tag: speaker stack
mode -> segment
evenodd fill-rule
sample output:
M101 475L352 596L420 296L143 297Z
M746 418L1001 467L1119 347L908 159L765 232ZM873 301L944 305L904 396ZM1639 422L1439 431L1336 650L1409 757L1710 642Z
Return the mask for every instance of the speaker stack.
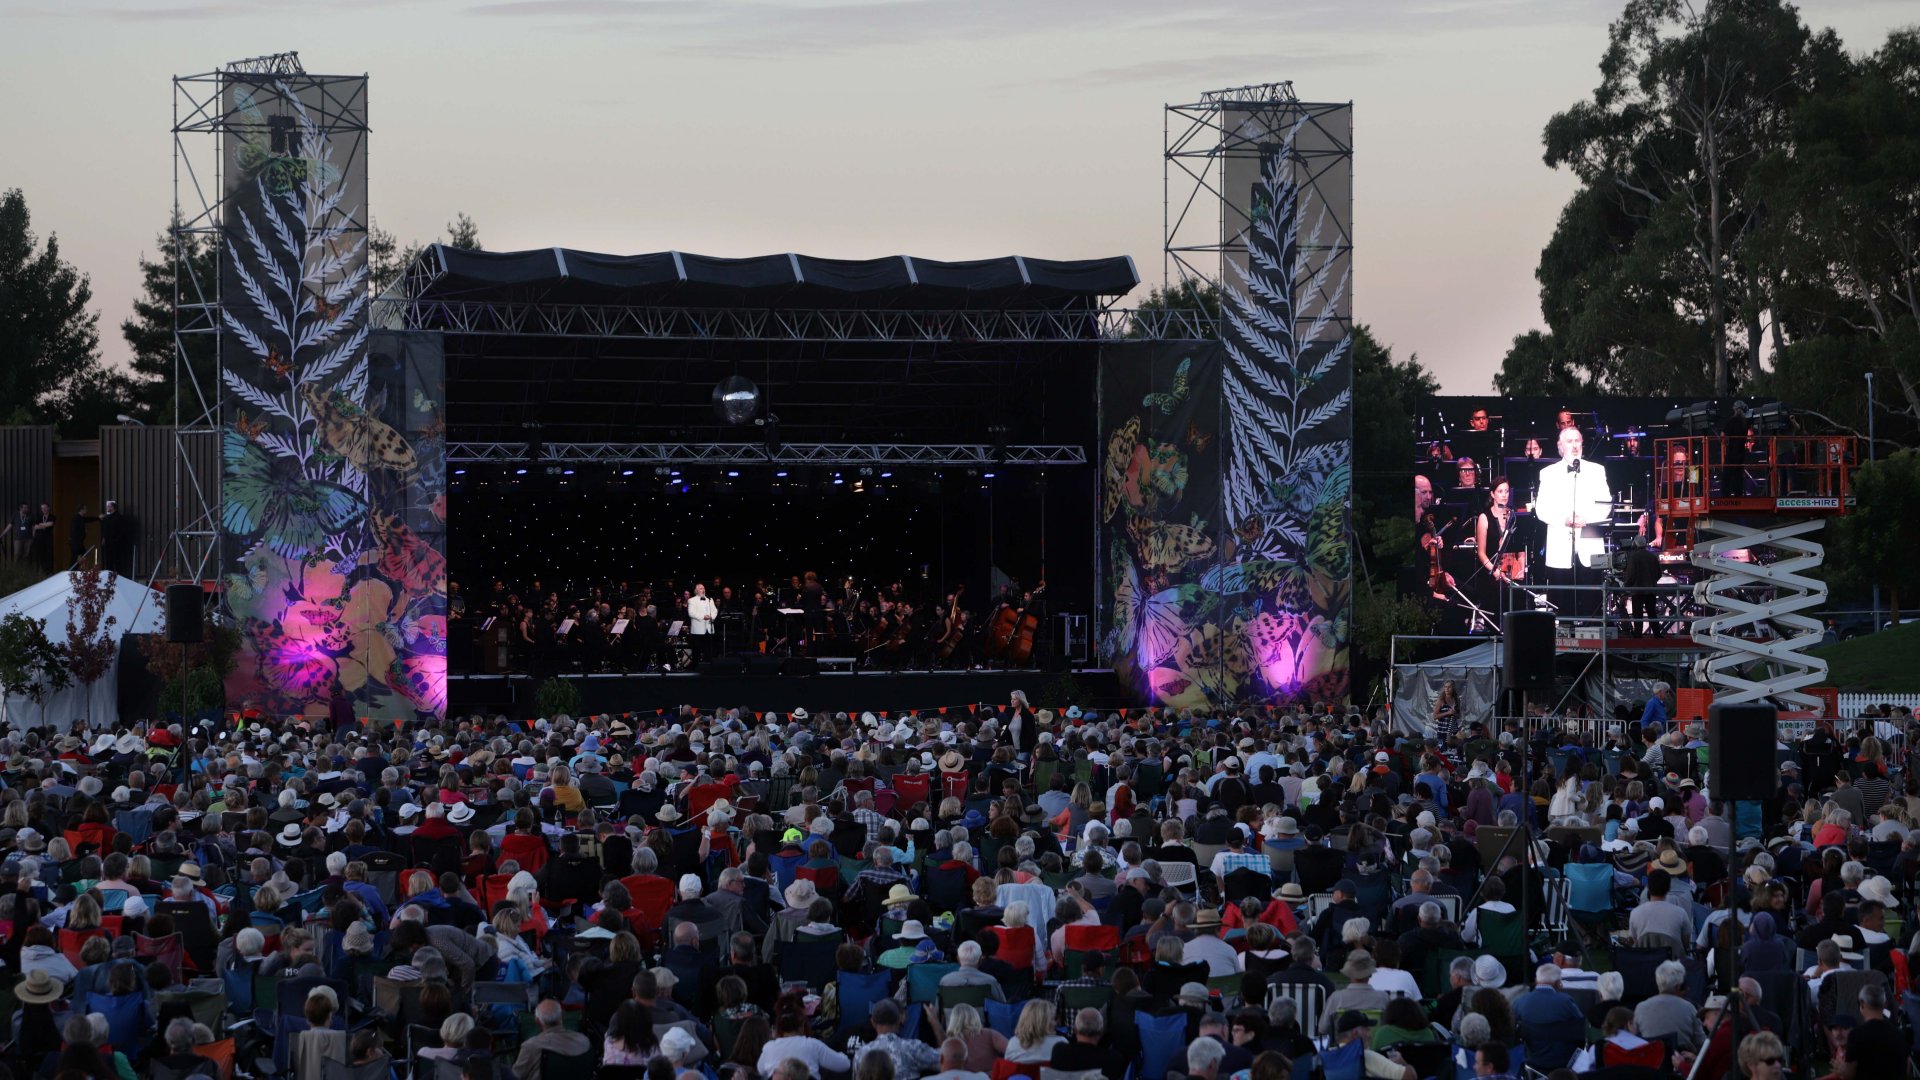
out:
M197 643L203 641L203 605L204 593L197 583L167 585L165 594L166 612L166 640L170 643Z
M1504 615L1502 625L1504 641L1503 684L1506 690L1535 691L1551 691L1554 684L1555 625L1552 613L1532 610L1511 611Z
M1708 714L1709 792L1716 799L1738 801L1765 801L1776 796L1779 779L1775 748L1778 734L1776 709L1765 704L1745 703L1724 705L1716 703L1710 706Z

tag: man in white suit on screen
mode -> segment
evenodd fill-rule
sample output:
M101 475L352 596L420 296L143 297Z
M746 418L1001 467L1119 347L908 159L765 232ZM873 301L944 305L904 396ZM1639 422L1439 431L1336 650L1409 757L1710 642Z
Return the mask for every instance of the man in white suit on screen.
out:
M1605 538L1614 503L1603 464L1583 459L1584 439L1578 426L1561 429L1558 439L1559 461L1540 470L1535 511L1545 535L1545 565L1549 583L1561 591L1556 604L1563 615L1591 616L1599 611L1599 593L1570 590L1569 586L1599 586L1606 558Z

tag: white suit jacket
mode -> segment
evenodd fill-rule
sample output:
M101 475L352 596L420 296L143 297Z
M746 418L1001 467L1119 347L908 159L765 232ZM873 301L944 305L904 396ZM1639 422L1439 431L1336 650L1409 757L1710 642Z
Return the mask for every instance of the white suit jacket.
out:
M698 635L710 634L714 627L714 621L717 616L717 605L711 597L697 595L689 598L688 607L691 634Z
M1612 497L1604 466L1591 460L1581 460L1579 474L1570 473L1565 461L1543 467L1539 475L1535 512L1546 537L1545 562L1549 568L1570 569L1576 550L1583 565L1595 568L1605 560L1605 528L1612 513ZM1576 514L1586 524L1576 537L1565 522Z

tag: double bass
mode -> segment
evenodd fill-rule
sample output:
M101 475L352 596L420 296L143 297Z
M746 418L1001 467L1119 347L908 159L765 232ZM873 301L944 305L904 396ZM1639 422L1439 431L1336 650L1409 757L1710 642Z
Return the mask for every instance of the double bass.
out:
M1039 616L1029 609L1032 600L1043 594L1046 587L1043 581L1017 605L1012 603L1002 605L988 629L984 654L989 659L1000 660L1010 665L1025 665L1031 662L1033 648L1039 627Z

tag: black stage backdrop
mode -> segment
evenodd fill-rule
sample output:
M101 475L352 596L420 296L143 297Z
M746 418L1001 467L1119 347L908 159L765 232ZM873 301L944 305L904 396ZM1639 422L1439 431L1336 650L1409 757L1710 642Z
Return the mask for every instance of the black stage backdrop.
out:
M968 606L979 612L990 594L991 566L1030 585L1045 574L1054 612L1090 613L1092 573L1084 554L1091 545L1092 469L1005 467L995 470L896 470L844 468L791 469L784 479L765 469L744 469L734 478L708 467L681 469L679 478L597 465L578 467L572 476L514 475L512 469L470 467L452 478L460 512L449 520L453 578L469 591L496 579L521 589L535 578L569 596L599 584L716 581L750 587L757 578L776 583L811 570L831 584L851 575L867 588L900 580L914 593L936 597L960 583L967 585Z

